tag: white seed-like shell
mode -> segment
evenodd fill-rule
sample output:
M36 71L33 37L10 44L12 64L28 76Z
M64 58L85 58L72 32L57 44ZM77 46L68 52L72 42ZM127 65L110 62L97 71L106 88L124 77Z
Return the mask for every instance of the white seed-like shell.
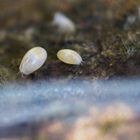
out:
M71 33L75 32L75 24L67 17L63 14L58 12L56 13L55 13L52 24L55 26L57 26L59 34L60 33Z
M28 75L32 73L41 67L45 62L47 57L47 53L45 49L41 47L35 47L31 49L24 55L24 56L22 60L19 68L21 73L26 74L24 75Z
M57 53L57 55L58 59L59 59L63 62L69 64L77 65L81 64L82 60L81 56L75 51L70 49L61 49L63 50L59 50Z

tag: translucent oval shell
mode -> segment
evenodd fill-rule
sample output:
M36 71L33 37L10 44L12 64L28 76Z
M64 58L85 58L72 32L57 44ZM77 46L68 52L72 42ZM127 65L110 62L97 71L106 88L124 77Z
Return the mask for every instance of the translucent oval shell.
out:
M31 49L24 55L24 56L22 60L19 68L21 73L26 74L24 75L28 75L32 73L41 67L45 62L47 57L47 53L45 49L41 47L35 47Z
M58 12L56 14L55 12L54 18L52 24L55 26L57 26L58 32L61 33L74 33L76 29L75 28L75 24L72 22L74 21L72 21L67 17L63 14Z
M69 64L77 65L81 64L82 60L81 56L75 51L70 49L61 49L63 50L59 50L57 53L57 55L58 59L59 59L63 62Z

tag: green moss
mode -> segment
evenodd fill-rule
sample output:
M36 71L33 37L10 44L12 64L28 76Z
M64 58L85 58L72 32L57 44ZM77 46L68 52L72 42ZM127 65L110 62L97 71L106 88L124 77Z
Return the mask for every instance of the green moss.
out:
M4 85L8 83L9 81L13 81L15 79L15 75L10 69L5 67L1 65L0 66L0 85Z
M128 16L132 14L137 17L137 11L135 3L137 1L129 0L126 5L121 6L122 1L107 1L109 0L94 1L88 0L85 4L84 0L78 0L80 1L74 2L65 1L62 5L58 2L54 1L49 1L44 4L42 8L47 8L42 10L44 16L45 16L43 20L37 24L32 23L17 27L18 26L14 26L11 30L5 28L0 41L0 51L1 57L0 62L1 66L5 67L9 70L14 74L19 72L19 68L20 62L25 53L31 48L35 46L41 46L45 48L48 53L48 57L46 62L44 66L39 70L35 74L35 78L40 79L45 79L45 77L55 78L60 77L69 77L76 78L80 77L85 78L108 78L113 75L123 75L127 76L134 75L140 75L138 71L140 66L139 57L140 59L140 33L138 17L134 23L127 31L123 28ZM50 22L52 21L54 13L60 8L75 24L77 29L75 34L66 36L61 34L57 33L56 29L51 26ZM73 66L64 64L57 59L56 54L58 50L63 48L68 48L76 50L82 56L83 60L82 65L78 66ZM25 33L30 27L33 31L28 38ZM109 5L114 8L108 8ZM50 10L50 5L53 7ZM125 0L122 2L126 2Z

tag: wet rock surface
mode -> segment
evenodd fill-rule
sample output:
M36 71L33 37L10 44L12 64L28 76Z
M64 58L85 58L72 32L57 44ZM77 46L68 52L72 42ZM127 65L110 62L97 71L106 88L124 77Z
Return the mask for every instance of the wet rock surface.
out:
M60 79L65 79L59 83L67 83L68 81L79 80L90 80L94 83L97 79L104 80L114 79L114 77L140 77L140 0L85 0L62 0L61 2L58 0L13 0L12 2L8 0L2 0L0 7L2 12L0 14L0 52L1 56L0 63L0 89L12 83L17 83L26 87L34 86L34 83L39 82L39 85L42 85L41 80L46 82L56 82ZM15 126L15 133L11 133L11 138L17 140L21 139L54 140L62 139L69 140L84 140L86 135L88 136L89 140L93 139L98 140L103 139L118 140L131 139L138 140L140 139L139 135L140 129L139 119L133 110L129 105L114 106L111 109L112 103L108 108L110 109L101 110L94 112L98 117L94 117L89 113L89 109L84 115L85 119L82 117L76 118L71 125L67 123L71 114L68 109L69 114L65 116L66 122L63 121L63 117L57 120L44 120L46 121L35 124L31 122L27 125L26 123ZM34 46L40 46L46 49L48 54L47 60L43 66L34 73L28 76L22 75L19 71L19 65L25 53ZM59 50L64 49L73 49L81 55L83 62L77 66L65 64L59 60L56 55ZM74 23L75 28L75 32L65 33L58 32L58 27L52 25L54 16L56 12L61 12ZM43 88L38 91L38 85L37 90L33 91L31 89L26 93L43 93L48 96L48 91L43 90ZM115 118L119 113L122 119L125 115L127 117L120 121L120 117L112 120L111 114ZM137 90L137 94L128 94L130 98L136 95L135 100L139 94ZM22 130L26 128L29 130L26 134L21 134ZM58 100L53 94L51 99ZM11 128L6 128L7 132L11 131ZM19 136L16 132L20 128ZM118 108L117 113L112 111ZM11 102L6 102L8 103L12 103L12 98L9 98ZM4 134L2 138L6 137L7 133ZM51 92L55 93L55 87ZM70 92L75 97L76 97L75 93ZM13 94L18 92L9 91ZM110 95L109 97L116 98L114 96ZM120 108L124 108L123 112ZM98 94L98 91L93 93ZM81 123L78 123L81 118ZM65 113L59 112L64 115ZM9 106L7 103L7 109ZM63 129L67 127L69 129ZM87 91L83 93L88 93ZM107 117L109 113L109 118Z
M40 20L36 23L31 24L31 22L23 18L23 14L19 17L24 19L24 25L17 26L17 24L21 24L18 21L10 27L1 29L0 34L0 43L1 47L0 51L2 55L1 61L1 65L5 66L13 71L15 75L19 73L19 69L18 69L20 62L26 51L35 46L41 46L45 48L48 52L48 59L43 68L36 72L33 76L36 79L47 79L53 77L69 77L73 78L80 77L93 79L95 78L108 79L109 77L121 75L128 76L139 75L140 65L139 66L140 50L140 39L139 41L140 33L139 27L138 6L139 2L130 0L126 2L125 0L115 1L108 1L104 0L100 1L85 1L80 0L75 2L73 1L66 1L65 0L63 4L59 4L56 0L56 2L51 1L45 2L47 1L40 2L41 4L37 6L39 7L43 2L47 4L44 7L44 11L39 11L44 15L44 19ZM54 14L58 9L65 13L75 23L76 29L76 33L69 35L60 34L51 24ZM83 63L79 66L73 66L64 64L57 59L56 54L58 50L63 48L69 48L77 51L81 55L83 59ZM6 6L8 6L11 8L11 12L16 13L13 7L7 2L2 3ZM48 15L47 7L52 6L51 14ZM36 2L28 1L29 4L34 5ZM21 0L17 4L15 0L15 3L20 7ZM0 21L6 22L2 17ZM17 19L14 15L10 18ZM38 11L35 7L32 9ZM6 11L3 11L3 14L6 14ZM28 11L26 11L25 15L27 15ZM21 5L25 8L27 6ZM29 76L29 80L32 77ZM32 13L29 15L32 16ZM81 5L85 5L84 7Z

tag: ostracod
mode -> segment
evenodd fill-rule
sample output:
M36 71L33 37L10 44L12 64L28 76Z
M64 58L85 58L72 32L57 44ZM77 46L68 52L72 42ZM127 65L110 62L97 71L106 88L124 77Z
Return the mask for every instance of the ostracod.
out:
M74 21L72 21L67 17L63 14L58 12L56 14L55 12L54 18L52 24L57 27L59 33L64 33L62 34L69 33L74 33L76 29L75 26L76 25L72 22Z
M22 74L28 75L32 73L41 67L45 62L47 58L47 53L45 49L41 47L35 47L31 49L24 55L24 56L21 62L19 69Z
M70 49L61 49L63 50L59 50L57 53L57 55L58 59L67 64L78 65L80 65L82 61L82 59L80 55L75 51Z

